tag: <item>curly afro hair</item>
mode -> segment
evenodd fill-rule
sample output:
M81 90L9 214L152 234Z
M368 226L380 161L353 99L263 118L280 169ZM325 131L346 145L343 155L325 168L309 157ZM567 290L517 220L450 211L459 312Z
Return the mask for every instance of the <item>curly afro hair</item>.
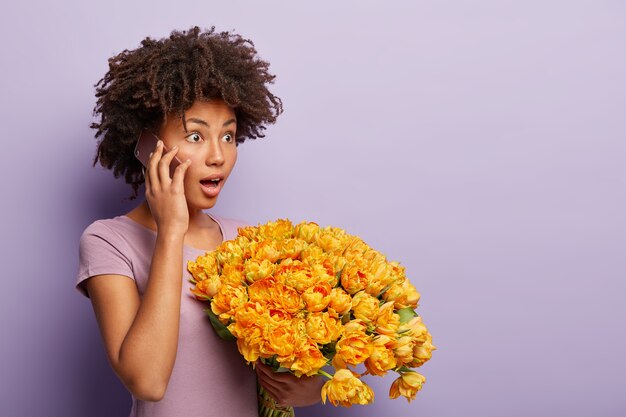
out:
M273 83L275 76L268 72L269 64L256 56L257 52L252 41L228 32L216 33L214 27L204 31L196 26L187 31L173 31L169 37L159 40L145 38L138 49L124 51L109 59L109 70L95 86L97 100L93 116L100 115L100 120L91 124L91 128L96 129L95 138L101 137L93 163L94 167L99 160L102 166L113 171L115 178L123 175L126 182L134 187L130 200L137 198L139 186L144 183L141 164L133 154L134 147L141 132L145 127L157 133L169 114L176 114L181 117L185 126L184 112L197 100L221 99L235 111L237 122L237 144L264 136L265 125L274 123L278 115L282 113L282 101L268 90L267 85Z

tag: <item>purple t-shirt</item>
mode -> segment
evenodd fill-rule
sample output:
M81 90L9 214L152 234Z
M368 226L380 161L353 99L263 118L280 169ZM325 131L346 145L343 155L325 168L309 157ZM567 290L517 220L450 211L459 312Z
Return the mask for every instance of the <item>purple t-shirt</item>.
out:
M142 401L132 397L132 407L130 417L159 417L258 416L255 373L239 353L235 343L222 340L216 334L203 310L209 307L207 303L196 300L189 289L193 286L188 280L191 276L187 269L187 260L195 261L197 257L204 254L205 250L184 245L183 250L181 312L177 356L165 395L161 401L155 402ZM79 243L79 266L76 289L87 296L81 283L90 277L101 274L117 274L126 276L135 281L139 294L143 296L147 284L150 265L156 241L156 232L138 223L126 216L118 216L110 219L96 220L84 230ZM224 242L237 236L237 228L247 225L236 220L210 215L219 224Z

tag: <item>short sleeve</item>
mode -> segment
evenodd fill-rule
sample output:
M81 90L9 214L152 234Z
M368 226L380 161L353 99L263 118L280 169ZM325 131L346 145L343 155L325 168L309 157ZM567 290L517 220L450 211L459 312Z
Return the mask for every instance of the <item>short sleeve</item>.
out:
M85 280L96 275L107 274L116 274L126 276L134 280L132 263L125 253L126 244L119 234L102 222L98 220L89 225L82 234L79 241L79 262L77 278L75 288L84 296L89 297L83 285Z

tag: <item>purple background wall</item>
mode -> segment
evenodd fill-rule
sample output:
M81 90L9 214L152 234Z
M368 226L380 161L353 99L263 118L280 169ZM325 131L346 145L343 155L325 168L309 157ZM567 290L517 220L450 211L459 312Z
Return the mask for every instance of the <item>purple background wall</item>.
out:
M0 80L3 147L2 266L0 368L1 416L126 416L130 399L108 366L90 303L73 291L79 234L92 220L124 213L136 204L122 201L131 189L101 168L91 168L96 142L88 127L94 102L93 85L107 70L107 58L125 48L136 48L143 36L164 37L174 28L214 25L252 38L278 78L274 91L283 98L286 111L264 140L242 146L237 169L214 212L256 223L282 217L342 226L404 265L422 296L421 311L439 349L422 370L429 380L414 402L386 399L392 376L372 381L377 396L374 406L345 409L317 406L300 410L298 415L376 416L381 414L438 417L477 416L625 416L623 377L626 373L624 321L626 230L626 54L626 3L622 1L423 1L415 2L320 1L296 5L288 2L116 1L13 2L3 8L0 19L2 74Z

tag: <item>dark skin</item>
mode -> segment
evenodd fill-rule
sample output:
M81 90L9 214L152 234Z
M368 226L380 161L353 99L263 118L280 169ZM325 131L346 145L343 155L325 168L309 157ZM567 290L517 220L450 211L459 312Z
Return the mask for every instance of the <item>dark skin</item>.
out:
M322 376L314 376L310 377L306 376L298 377L288 372L280 373L274 372L271 367L264 365L260 360L256 362L255 369L260 382L266 390L276 401L279 406L290 406L301 407L315 404L321 400L320 392L324 382Z

